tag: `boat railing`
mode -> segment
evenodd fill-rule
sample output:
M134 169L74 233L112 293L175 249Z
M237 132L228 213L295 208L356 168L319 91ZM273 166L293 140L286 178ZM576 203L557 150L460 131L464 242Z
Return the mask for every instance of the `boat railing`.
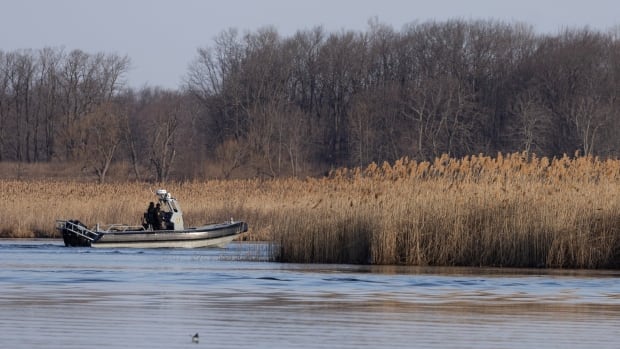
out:
M56 228L61 231L65 230L92 242L98 240L100 236L97 232L89 229L77 221L61 220L56 220Z
M112 231L116 232L133 231L144 231L146 230L144 226L140 225L133 225L135 226L124 224L110 224L105 227L105 229L100 229L98 226L97 231L104 231L108 232Z

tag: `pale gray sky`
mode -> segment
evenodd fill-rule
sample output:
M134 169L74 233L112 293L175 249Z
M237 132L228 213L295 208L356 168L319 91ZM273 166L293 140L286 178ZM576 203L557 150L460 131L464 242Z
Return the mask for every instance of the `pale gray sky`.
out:
M403 25L416 21L459 19L496 19L510 22L518 21L530 24L539 32L555 33L566 27L575 28L587 26L593 29L604 31L620 24L620 0L420 0L216 0L0 0L0 50L35 49L46 47L63 47L67 50L81 49L89 53L102 52L128 55L132 61L132 68L127 77L129 86L136 87L147 85L176 89L186 73L188 65L195 57L197 48L211 45L214 37L227 28L252 31L267 25L274 26L282 36L289 36L299 30L321 25L329 32L345 29L366 30L369 18L377 17L380 23L391 25L395 30L400 30Z

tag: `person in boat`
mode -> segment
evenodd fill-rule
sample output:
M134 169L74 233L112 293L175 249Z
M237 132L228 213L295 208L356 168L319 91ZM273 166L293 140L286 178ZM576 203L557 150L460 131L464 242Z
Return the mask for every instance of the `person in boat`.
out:
M145 228L148 228L148 226L154 226L156 221L155 216L155 206L154 202L150 202L146 212L145 215L145 224L146 224Z
M161 230L162 228L162 216L161 207L159 203L155 206L154 213L154 218L153 229L156 230Z

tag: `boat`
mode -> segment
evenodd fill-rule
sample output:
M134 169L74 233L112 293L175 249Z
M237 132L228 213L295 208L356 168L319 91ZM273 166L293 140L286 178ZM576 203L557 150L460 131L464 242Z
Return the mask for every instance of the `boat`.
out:
M98 224L94 227L90 228L78 220L56 220L56 228L62 235L66 247L119 248L189 248L212 247L224 247L242 234L248 231L248 226L246 222L231 219L221 223L208 224L196 227L186 228L184 226L182 210L177 200L165 189L160 189L155 192L158 200L157 209L151 201L148 211L144 214L142 225L136 226L121 224L113 224L105 226Z

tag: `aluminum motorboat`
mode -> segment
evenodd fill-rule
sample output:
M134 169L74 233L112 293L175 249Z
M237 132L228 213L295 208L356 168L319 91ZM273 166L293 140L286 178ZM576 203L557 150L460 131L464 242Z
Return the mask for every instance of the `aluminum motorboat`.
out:
M168 192L164 189L159 189L155 193L159 201L156 208L152 202L144 216L141 226L132 226L121 224L114 224L103 226L99 224L91 228L77 220L56 220L56 227L62 235L65 246L79 247L112 248L188 248L211 247L224 247L240 235L248 231L248 226L246 222L231 219L221 223L215 223L189 228L184 227L182 210L177 200Z

